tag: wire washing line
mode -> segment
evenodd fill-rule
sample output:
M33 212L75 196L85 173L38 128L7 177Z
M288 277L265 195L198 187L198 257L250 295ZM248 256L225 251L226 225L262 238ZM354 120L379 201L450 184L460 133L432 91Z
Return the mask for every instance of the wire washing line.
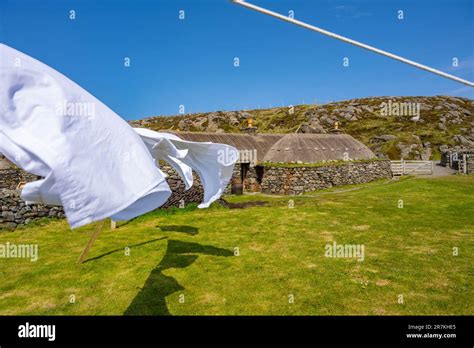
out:
M297 25L322 34L362 48L379 54L418 68L424 70L469 86L474 88L474 82L469 81L430 67L405 58L380 49L337 34L292 18L246 2L242 0L232 0L232 2L245 7L265 14Z

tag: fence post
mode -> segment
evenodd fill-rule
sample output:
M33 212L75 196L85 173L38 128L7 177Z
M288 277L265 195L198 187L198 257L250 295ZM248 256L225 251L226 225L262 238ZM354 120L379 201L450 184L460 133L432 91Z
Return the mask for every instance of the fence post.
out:
M405 173L405 162L402 158L401 161L401 170L402 168L401 173L402 177Z

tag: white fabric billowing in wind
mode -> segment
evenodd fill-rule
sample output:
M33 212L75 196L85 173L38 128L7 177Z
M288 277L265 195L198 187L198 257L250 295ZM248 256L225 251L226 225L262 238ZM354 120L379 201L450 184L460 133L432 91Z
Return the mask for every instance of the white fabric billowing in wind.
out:
M173 134L156 132L148 129L138 128L134 130L140 135L158 164L158 160L163 160L169 163L180 175L188 188L193 185L192 169L194 169L199 176L204 189L204 195L203 202L197 207L202 208L206 208L221 196L232 176L234 165L238 158L238 151L233 147L229 145L209 142L196 142L186 141Z
M126 220L160 207L169 197L171 192L165 180L165 176L154 164L150 153L136 132L123 120L105 105L75 83L48 66L28 56L0 43L0 151L12 162L29 172L45 178L28 184L22 190L22 198L29 202L62 205L69 223L74 228L109 217L115 220Z

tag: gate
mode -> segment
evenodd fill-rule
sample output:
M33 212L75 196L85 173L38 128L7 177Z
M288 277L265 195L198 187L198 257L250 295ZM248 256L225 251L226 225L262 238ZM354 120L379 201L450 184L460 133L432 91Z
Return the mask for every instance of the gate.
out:
M433 174L433 162L431 161L402 160L398 161L391 161L391 169L394 176L411 175L429 175Z

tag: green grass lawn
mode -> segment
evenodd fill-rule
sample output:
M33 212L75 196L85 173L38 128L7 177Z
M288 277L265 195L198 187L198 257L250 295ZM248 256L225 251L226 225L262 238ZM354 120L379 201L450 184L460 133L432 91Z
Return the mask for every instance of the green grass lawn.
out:
M298 197L272 197L264 195L228 197L230 202L267 201L267 206L232 210L217 205L203 211L193 207L150 213L127 223L122 222L117 230L103 229L83 265L77 265L76 261L94 228L94 224L71 232L65 220L33 225L11 232L0 232L0 243L36 243L39 247L39 258L36 263L26 259L0 259L0 315L140 315L417 315L474 315L473 291L474 261L474 175L432 179L406 178L396 181L381 181L351 188L345 192L330 190ZM325 245L334 243L341 244L363 244L365 252L364 262L353 258L325 258ZM294 209L288 207L288 199L294 199ZM453 248L458 248L459 256L453 256ZM398 208L399 200L403 200L403 209Z

